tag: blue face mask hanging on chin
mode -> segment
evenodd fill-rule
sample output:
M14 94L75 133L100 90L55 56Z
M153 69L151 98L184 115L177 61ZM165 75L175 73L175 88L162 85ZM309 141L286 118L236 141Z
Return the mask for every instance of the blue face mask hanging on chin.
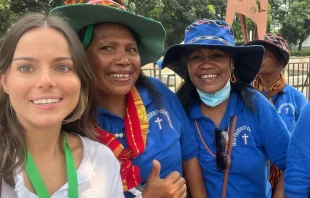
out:
M221 90L213 94L204 93L198 89L197 90L198 93L202 102L208 106L214 107L220 104L226 100L229 96L231 88L230 81L229 79L227 83Z

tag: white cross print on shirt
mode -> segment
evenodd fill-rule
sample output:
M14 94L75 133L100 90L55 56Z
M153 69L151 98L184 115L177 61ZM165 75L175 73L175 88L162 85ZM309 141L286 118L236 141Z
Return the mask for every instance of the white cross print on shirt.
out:
M287 107L285 108L286 114L288 114L289 108Z
M244 144L247 145L247 138L249 138L249 135L248 137L245 133L242 137L244 140Z
M155 121L157 124L158 122L159 129L162 129L161 123L162 119L161 120L158 116L156 120Z

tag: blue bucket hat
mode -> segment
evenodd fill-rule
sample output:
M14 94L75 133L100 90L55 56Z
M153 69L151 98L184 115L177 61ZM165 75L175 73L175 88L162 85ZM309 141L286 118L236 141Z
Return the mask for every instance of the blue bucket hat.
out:
M182 59L186 52L190 49L201 48L199 47L216 49L228 51L234 55L235 69L240 80L246 83L251 83L257 74L261 66L264 54L264 47L260 45L244 46L235 46L234 34L233 30L231 26L225 22L220 20L215 20L203 19L195 22L188 26L185 31L184 44L180 44L174 45L169 48L165 54L162 64L162 68L167 67L174 71L181 77L186 80L187 74L187 64L182 64Z
M160 70L161 68L162 70L162 64L163 60L158 60L156 63Z

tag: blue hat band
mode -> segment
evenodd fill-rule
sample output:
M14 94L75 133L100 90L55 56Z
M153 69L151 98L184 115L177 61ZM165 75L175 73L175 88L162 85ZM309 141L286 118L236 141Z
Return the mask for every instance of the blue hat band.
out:
M231 43L226 40L223 39L218 37L212 36L200 36L198 37L197 37L188 41L188 42L185 43L188 44L208 44L213 45L224 44L228 46L233 46L235 45Z

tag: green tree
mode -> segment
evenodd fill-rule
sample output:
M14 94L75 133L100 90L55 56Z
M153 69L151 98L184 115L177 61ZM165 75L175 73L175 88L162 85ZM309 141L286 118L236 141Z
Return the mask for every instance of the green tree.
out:
M0 42L4 34L7 30L8 28L14 20L15 16L13 12L9 9L9 1L7 0L0 0L0 22L1 20L0 27Z
M161 22L165 28L167 32L166 47L170 46L174 44L179 43L183 40L185 28L191 23L198 19L205 18L225 20L227 0L153 0L146 4L144 0L126 0L125 2L131 11L144 16L150 17ZM235 39L239 42L243 42L243 38L240 23L236 14L233 25L235 32ZM250 19L247 19L248 31L252 30L254 33L255 25ZM270 5L268 10L270 14L268 17L268 30L270 30L270 25L272 21L272 8ZM273 0L276 1L284 1L282 0ZM275 3L273 7L276 7Z
M294 45L298 44L299 42L299 46L298 50L302 49L301 48L301 45L307 32L307 29L305 29L304 24L306 19L310 19L310 5L308 1L302 0L291 0L288 8L288 12L283 22L283 27L282 25L281 33L286 40L287 40L289 44Z
M10 3L10 7L11 11L18 14L22 14L32 12L37 12L48 13L49 10L59 5L63 5L64 1L64 0L23 0L20 0L16 1L11 1Z
M214 17L213 19L225 20L226 10L227 4L227 0L210 0L210 6L211 4L214 8L214 12L215 10L213 17Z
M189 24L198 19L205 18L225 20L227 0L154 0L150 1L140 0L123 0L129 9L129 10L137 14L152 18L161 22L167 31L166 46L167 47L182 41L184 37L184 30ZM309 18L310 9L308 0L269 0L268 19L268 32L273 32L280 34L289 41L290 44L295 45L299 40L300 44L307 32L303 27L304 20ZM17 1L7 0L0 0L0 38L1 38L12 22L21 15L28 12L38 12L47 13L50 9L63 4L64 0L21 0ZM239 42L243 41L240 23L237 16L235 17L233 25L235 32L235 39ZM254 24L251 20L247 19L248 29L254 31Z
M64 3L64 0L20 0L16 1L8 0L0 0L0 22L1 20L0 29L0 39L2 38L4 34L12 23L23 14L31 12L37 12L48 13L49 10Z
M269 17L270 15L272 19L269 24L268 29L273 32L279 34L279 32L278 32L282 26L283 20L286 16L288 12L288 1L286 0L270 0L269 3L270 10L269 11Z
M145 4L145 0L127 0L125 2L131 11L144 16L152 18L161 22L167 31L166 46L167 47L180 42L183 41L185 28L194 21L198 19L205 18L214 18L216 12L214 3L212 4L211 0L155 0L149 1ZM213 0L213 2L217 2L217 0ZM218 0L221 1L225 0Z

